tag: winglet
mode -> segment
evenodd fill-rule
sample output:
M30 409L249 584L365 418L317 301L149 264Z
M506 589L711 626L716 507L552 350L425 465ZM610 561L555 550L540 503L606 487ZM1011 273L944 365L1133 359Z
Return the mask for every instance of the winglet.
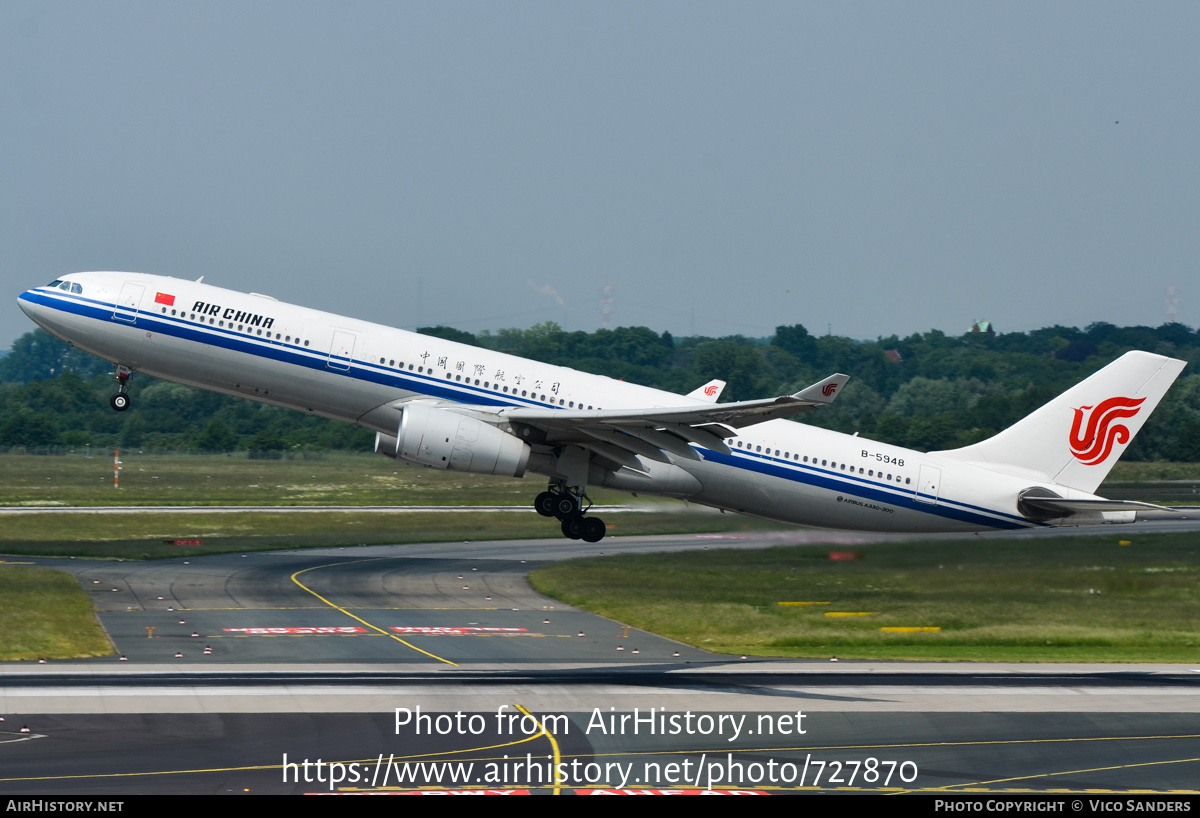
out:
M831 404L837 396L844 385L849 379L848 375L837 373L792 395L795 400L819 404Z
M726 385L726 381L715 379L710 381L701 387L689 393L686 397L703 401L709 403L716 403Z

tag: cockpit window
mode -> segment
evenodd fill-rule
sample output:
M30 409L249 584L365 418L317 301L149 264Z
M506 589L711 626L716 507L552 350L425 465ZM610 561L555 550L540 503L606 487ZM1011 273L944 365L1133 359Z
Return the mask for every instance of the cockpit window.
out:
M62 280L57 279L45 286L51 288L59 287L58 286L63 283Z
M76 294L82 294L82 286L77 283L71 283L71 293Z

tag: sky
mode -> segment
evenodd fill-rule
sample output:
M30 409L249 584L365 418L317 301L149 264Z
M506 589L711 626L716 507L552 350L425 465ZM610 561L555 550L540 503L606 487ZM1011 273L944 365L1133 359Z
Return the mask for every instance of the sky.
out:
M675 334L770 336L779 324L867 339L939 329L957 335L984 318L1004 333L1059 324L1162 325L1173 285L1179 322L1200 324L1200 104L1200 3L1183 3L485 2L6 2L0 15L0 350L33 327L15 305L20 291L77 270L126 270L190 278L394 326L447 325L474 332L554 322L575 331L602 327L602 290L610 287L611 325L638 325Z

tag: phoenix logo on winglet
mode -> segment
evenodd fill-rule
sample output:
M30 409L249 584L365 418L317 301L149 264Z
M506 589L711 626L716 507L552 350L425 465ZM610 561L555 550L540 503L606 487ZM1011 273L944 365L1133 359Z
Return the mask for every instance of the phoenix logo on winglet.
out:
M704 390L704 394L711 397L719 391L719 387L715 384L707 386Z
M824 386L821 391L824 396L829 397L836 391L838 384L834 383L829 383Z
M1117 419L1135 417L1145 398L1134 399L1123 397L1112 397L1093 407L1085 406L1074 410L1074 419L1069 440L1072 455L1084 465L1095 465L1106 460L1111 453L1114 443L1126 444L1131 438L1129 430L1124 424L1112 424ZM1086 426L1081 435L1081 428L1085 415L1089 412Z

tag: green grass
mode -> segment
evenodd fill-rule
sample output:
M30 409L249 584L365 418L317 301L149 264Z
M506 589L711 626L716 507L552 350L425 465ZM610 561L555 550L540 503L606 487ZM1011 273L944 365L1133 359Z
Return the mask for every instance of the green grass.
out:
M40 556L71 556L96 559L148 559L241 551L487 539L561 538L558 521L538 516L531 510L526 513L505 512L460 514L432 512L310 512L150 513L24 514L5 517L6 525L0 529L0 554ZM721 531L778 530L779 525L701 510L688 510L680 506L679 511L604 513L610 536ZM176 546L163 540L203 540L203 545Z
M0 554L145 559L250 550L471 539L560 538L559 524L532 513L532 498L546 485L540 476L523 479L445 472L401 464L376 455L330 453L311 460L251 460L243 456L143 456L132 450L124 454L119 490L112 487L112 457L0 455L0 468L5 476L0 489L0 505L34 507L73 506L325 506L511 506L529 513L337 512L274 513L267 511L220 513L55 513L2 516L5 524L0 530ZM597 504L634 504L650 510L633 513L605 512L603 518L614 535L781 529L785 526L685 506L678 501L634 498L626 494L601 490L588 493ZM174 546L162 541L203 539L203 546Z
M1200 534L1139 535L1129 547L1120 547L1118 531L1101 536L920 542L864 547L857 561L830 561L828 545L763 550L610 557L574 561L536 570L531 579L539 591L625 623L717 652L777 656L931 660L1200 662ZM885 633L880 627L939 627L936 633ZM783 607L781 601L829 602L825 605ZM830 612L868 612L870 616L825 617Z
M243 455L139 455L135 449L121 453L120 489L113 488L113 453L69 456L0 455L0 506L197 505L532 505L533 497L545 487L545 478L532 475L526 479L446 472L401 463L373 454L322 453L311 459L252 460ZM630 495L602 491L590 492L597 503L631 503Z
M94 616L91 600L72 575L50 569L17 565L0 565L0 660L79 658L112 654L112 648Z
M136 450L123 451L119 489L114 489L112 452L55 456L0 454L0 506L208 505L529 505L545 480L535 474L523 479L444 472L408 465L369 453L310 453L307 459L279 460L251 460L245 455L142 455ZM1191 487L1163 483L1194 480L1200 487L1200 464L1152 463L1118 463L1106 485L1138 489L1138 499L1160 495L1165 499L1200 504L1200 494L1191 499ZM645 503L626 494L603 490L589 491L596 503Z

